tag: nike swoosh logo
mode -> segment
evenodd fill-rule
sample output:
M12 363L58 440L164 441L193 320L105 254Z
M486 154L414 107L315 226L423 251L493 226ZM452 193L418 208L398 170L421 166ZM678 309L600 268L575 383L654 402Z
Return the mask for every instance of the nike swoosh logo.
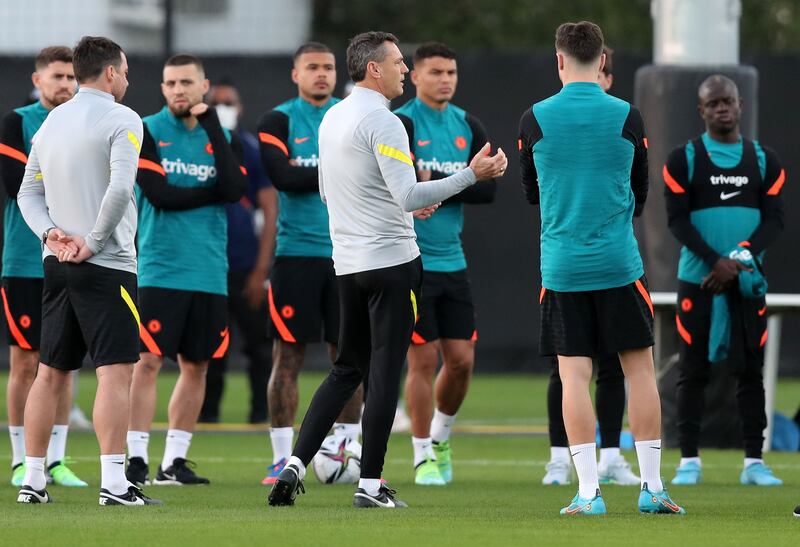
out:
M672 511L676 513L680 511L680 507L675 504L674 504L662 499L661 502L663 505Z
M158 146L161 147L165 147L170 146L174 143L170 142L167 142L159 140L158 142Z
M726 200L741 194L741 191L737 191L728 194L724 192L721 192L720 197L721 200Z
M569 515L574 514L580 512L582 508L579 505L577 508L571 509L567 508L566 513L567 514Z
M433 141L429 140L418 140L417 143L417 145L423 147L428 145Z
M758 313L759 316L763 316L766 312L767 308L765 305L765 307L759 310Z
M295 144L300 144L309 140L311 138L309 137L305 137L301 138L295 138L294 140Z
M651 446L650 448L657 450L661 450L661 447L659 447Z
M383 502L373 497L366 494L357 493L356 496L365 498L370 500L381 507L387 508L391 508L395 507L394 501L388 500L387 502Z

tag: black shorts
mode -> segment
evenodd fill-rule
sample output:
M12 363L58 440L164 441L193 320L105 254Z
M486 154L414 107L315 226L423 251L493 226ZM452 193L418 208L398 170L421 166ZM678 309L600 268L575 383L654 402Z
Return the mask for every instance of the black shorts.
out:
M7 340L9 345L16 346L26 350L38 350L40 345L42 308L43 279L37 278L4 277L2 281L2 296L6 322Z
M629 350L654 346L654 317L652 304L649 295L646 277L642 276L639 280L625 286L602 290L573 292L559 292L543 289L540 298L541 319L540 330L540 354L546 356L558 355L592 357Z
M41 363L62 370L80 369L87 350L96 367L111 364L135 363L139 359L138 342L139 321L136 307L137 289L137 278L135 273L100 266L87 262L79 264L59 263L55 257L49 256L44 261L44 279L42 303Z
M700 285L679 280L676 323L681 345L682 360L686 361L687 353L695 358L693 362L708 362L709 339L711 324L712 306L714 295L707 291L700 289ZM734 301L729 299L729 311L735 319L731 323L731 348L728 353L741 353L745 349L757 351L762 350L767 340L767 310L765 297L750 299L738 298Z
M472 299L470 283L466 269L454 272L424 272L421 293L418 306L418 318L412 336L412 344L419 345L440 339L477 340L477 333L475 329L475 311Z
M140 330L141 352L147 352L176 359L178 355L190 361L199 362L224 357L230 341L227 316L227 296L203 292L152 287L141 287L139 291L139 304L142 326Z
M271 272L269 292L268 296L271 321L271 336L292 343L314 343L323 340L330 344L338 344L339 324L339 298L336 278L332 259L316 257L292 257L280 256L275 259Z

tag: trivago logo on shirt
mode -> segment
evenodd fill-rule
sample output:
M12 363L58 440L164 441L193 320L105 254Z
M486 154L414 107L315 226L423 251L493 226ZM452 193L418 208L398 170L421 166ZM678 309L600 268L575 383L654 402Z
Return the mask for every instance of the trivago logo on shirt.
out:
M161 164L167 174L184 175L196 178L200 182L205 182L211 178L216 177L217 173L216 167L213 165L190 163L184 162L179 158L172 160L163 157Z
M747 185L749 182L749 177L745 176L732 176L720 175L716 176L712 175L709 177L711 185L732 185L738 188L739 187Z
M441 161L434 157L429 160L421 159L417 159L417 166L418 170L427 170L440 172L449 175L454 174L464 169L468 166L468 162L464 161Z
M317 154L313 154L309 157L303 157L299 155L295 156L291 160L295 166L304 167L311 167L316 168L319 164L319 159Z

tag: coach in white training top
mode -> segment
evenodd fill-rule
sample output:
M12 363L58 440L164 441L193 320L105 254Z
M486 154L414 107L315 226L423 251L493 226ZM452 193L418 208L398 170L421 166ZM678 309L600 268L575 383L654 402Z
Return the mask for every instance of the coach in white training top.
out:
M319 139L320 160L319 175L320 196L328 205L334 264L339 286L341 324L338 357L330 374L317 391L301 427L293 454L269 495L270 505L292 505L308 465L342 408L362 380L365 384L366 401L363 419L363 445L360 482L352 504L358 508L376 507L392 508L405 506L381 480L385 453L398 398L400 377L416 316L416 301L421 282L422 268L413 225L413 212L422 217L430 216L441 201L482 180L502 176L508 162L502 150L490 158L488 144L474 158L469 167L449 177L418 184L406 132L400 120L389 109L389 100L401 96L407 68L394 35L383 32L366 32L353 38L347 50L348 71L355 84L352 94L329 110L320 126Z
M55 108L35 135L17 200L27 225L40 237L43 245L44 284L42 300L41 364L27 400L25 412L26 474L17 499L20 503L49 503L44 466L45 454L55 414L55 405L72 371L80 368L87 351L95 365L98 384L93 420L101 452L101 484L98 504L130 506L160 504L129 483L124 475L125 448L132 366L139 358L139 317L136 307L137 289L135 235L137 226L134 187L143 128L140 116L120 103L127 88L128 60L119 45L104 37L82 37L73 52L73 66L81 90L69 101Z

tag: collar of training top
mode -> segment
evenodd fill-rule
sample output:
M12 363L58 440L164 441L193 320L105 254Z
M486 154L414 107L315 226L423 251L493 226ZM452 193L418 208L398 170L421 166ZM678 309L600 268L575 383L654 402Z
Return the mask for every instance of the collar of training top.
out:
M84 87L80 87L77 93L86 93L94 95L114 101L115 101L114 97L112 94L93 88Z
M353 89L350 96L371 100L378 102L387 108L389 107L390 101L382 94L378 92L368 88L356 85Z

